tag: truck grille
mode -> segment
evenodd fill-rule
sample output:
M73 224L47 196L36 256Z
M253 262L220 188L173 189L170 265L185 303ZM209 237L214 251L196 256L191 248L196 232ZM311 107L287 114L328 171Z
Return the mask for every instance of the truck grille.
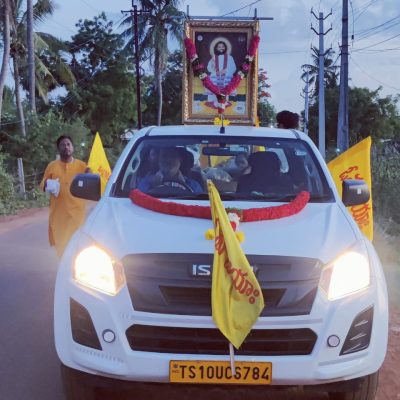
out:
M209 271L213 261L213 254L138 254L126 256L122 261L124 266L129 291L134 309L138 311L167 314L186 315L211 316L211 275L193 275L193 265L203 265ZM265 308L260 316L283 316L306 315L310 313L317 289L320 276L321 266L318 260L306 258L251 255L247 257L251 266L253 267L264 296Z
M131 350L140 351L163 353L196 354L223 355L228 354L228 342L218 329L168 327L140 325L133 325L125 331ZM241 346L240 350L235 350L235 354L240 355L274 356L291 355L306 355L311 353L314 347L317 337L313 331L307 328L301 329L285 329L269 330L253 329L249 334Z

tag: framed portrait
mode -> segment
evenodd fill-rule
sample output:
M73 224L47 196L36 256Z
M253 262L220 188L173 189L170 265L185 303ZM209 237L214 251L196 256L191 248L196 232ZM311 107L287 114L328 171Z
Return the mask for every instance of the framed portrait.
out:
M235 73L245 60L249 45L253 37L258 31L258 20L246 21L188 20L185 24L185 31L186 37L190 38L195 47L199 60L212 83L221 89L230 83ZM217 98L210 90L205 88L201 79L194 75L191 63L185 50L183 64L183 124L211 124L218 115ZM258 58L256 54L252 62L249 73L240 81L239 85L230 95L226 97L224 118L229 120L231 124L251 125L255 124L257 112Z

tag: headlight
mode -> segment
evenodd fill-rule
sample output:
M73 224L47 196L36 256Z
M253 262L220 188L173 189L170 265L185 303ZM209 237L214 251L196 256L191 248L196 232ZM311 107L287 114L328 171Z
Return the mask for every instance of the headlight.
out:
M98 247L93 245L82 250L75 259L73 270L74 279L78 282L84 285L104 292L110 295L116 295L125 282L125 277L123 268L121 264L111 259L111 258L105 251Z
M339 257L332 263L323 270L320 281L320 286L325 292L329 300L334 300L348 295L365 288L370 285L370 271L369 262L367 256L357 251L349 251Z

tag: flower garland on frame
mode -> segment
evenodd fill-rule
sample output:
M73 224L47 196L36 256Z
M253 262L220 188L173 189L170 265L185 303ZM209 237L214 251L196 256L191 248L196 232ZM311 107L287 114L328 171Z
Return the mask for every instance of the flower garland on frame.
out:
M141 207L157 212L170 215L207 219L211 219L211 210L210 206L187 205L174 202L165 202L144 193L137 189L133 189L130 193L129 197L133 203ZM310 193L302 190L290 203L277 206L264 207L260 208L241 209L233 208L226 208L226 211L237 214L239 218L240 222L251 222L278 219L291 216L300 212L307 204L310 198Z
M255 57L260 40L259 34L255 34L252 38L245 59L238 70L234 74L230 82L225 87L220 88L213 83L207 73L204 65L200 63L196 48L193 42L190 38L185 38L184 43L188 57L191 63L194 75L198 77L202 82L203 86L215 95L216 95L218 102L218 113L223 114L225 110L226 98L228 96L238 87L243 78L247 76L250 70L251 64Z

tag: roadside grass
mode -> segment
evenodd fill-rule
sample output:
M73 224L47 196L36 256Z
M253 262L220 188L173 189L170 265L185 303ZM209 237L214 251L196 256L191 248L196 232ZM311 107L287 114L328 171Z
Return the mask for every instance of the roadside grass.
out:
M26 209L37 208L48 206L49 202L49 196L37 188L27 191L24 197L16 195L13 196L11 201L1 202L2 207L0 207L0 216L5 216L16 215L21 211Z

